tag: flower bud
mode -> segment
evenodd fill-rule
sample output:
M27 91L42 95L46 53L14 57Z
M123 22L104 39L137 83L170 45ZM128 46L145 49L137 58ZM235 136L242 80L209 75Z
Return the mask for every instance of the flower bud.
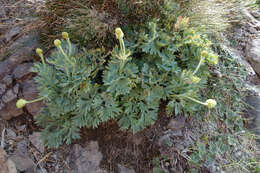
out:
M209 99L207 100L206 101L207 107L210 109L215 107L217 103L214 99Z
M196 84L200 82L201 79L200 78L196 76L193 76L189 79L191 79L192 83Z
M38 48L37 47L36 52L38 55L42 55L42 51L43 53L42 49Z
M208 54L208 52L207 51L203 51L202 50L201 55L203 58L207 56Z
M61 45L61 41L59 39L55 39L57 40L54 40L54 44L57 48L58 47Z
M66 32L62 32L62 36L64 39L68 39L69 38L69 34Z
M115 34L117 39L122 39L124 37L124 33L122 32L121 28L116 28L115 30Z
M19 99L16 103L16 107L19 108L23 108L28 102L27 101L23 99Z

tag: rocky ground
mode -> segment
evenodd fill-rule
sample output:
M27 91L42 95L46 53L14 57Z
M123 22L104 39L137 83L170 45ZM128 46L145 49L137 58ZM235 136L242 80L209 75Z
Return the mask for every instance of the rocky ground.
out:
M69 146L63 146L56 150L44 148L39 138L39 129L34 123L33 118L40 109L42 103L39 102L27 105L24 109L17 109L15 105L17 99L24 98L29 100L37 98L37 89L32 78L37 74L30 73L30 68L37 58L34 52L36 48L40 46L37 28L42 25L36 18L38 8L42 3L39 1L13 1L15 2L1 0L0 7L0 55L0 140L1 144L0 151L0 173L14 173L18 172L31 173L84 173L88 172L105 173L111 172L120 173L150 172L152 167L150 164L151 158L158 156L159 153L167 155L170 161L164 161L164 169L173 172L184 172L185 166L184 160L186 156L185 150L195 139L196 134L191 128L196 126L196 122L186 119L182 116L172 119L166 117L164 112L160 112L162 118L152 127L145 130L135 135L125 132L121 132L116 125L112 122L95 130L91 130L83 129L82 139ZM245 81L251 91L251 95L245 98L246 102L253 107L246 112L248 118L252 118L252 123L248 125L250 129L260 135L260 81L258 76L260 76L260 11L251 13L245 10L245 22L238 25L234 25L231 32L227 37L230 42L235 41L235 45L226 45L229 49L231 54L240 59L248 68L248 81ZM178 171L170 167L172 161L178 167ZM214 168L210 168L211 172L214 172ZM14 8L20 12L14 11ZM182 151L181 155L178 151Z

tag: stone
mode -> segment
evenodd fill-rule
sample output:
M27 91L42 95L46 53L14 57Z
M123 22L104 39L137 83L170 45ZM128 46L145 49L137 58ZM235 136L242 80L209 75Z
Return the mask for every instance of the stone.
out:
M0 150L0 173L17 173L16 167L14 163L10 158L9 160L6 153L1 147Z
M84 148L82 147L78 144L76 144L72 147L70 159L71 168L72 168L74 173L86 173L86 169L88 173L97 172L102 172L102 169L99 168L100 163L103 157L101 152L99 151L98 142L96 141L90 141Z
M6 90L6 85L0 83L0 97Z
M255 38L257 39L254 39L250 41L249 42L246 47L246 56L252 67L256 73L260 76L260 38Z
M116 165L118 166L119 172L120 173L135 173L135 171L133 169L127 168L124 166L120 164Z
M7 104L1 109L0 110L0 118L5 120L9 120L14 117L16 117L23 114L23 112L24 114L23 109L18 109L16 106L16 102L17 100L16 99L12 101Z
M3 77L5 78L2 79L2 83L6 85L8 87L10 87L12 84L13 80L11 75L7 75Z
M16 138L17 135L16 134L12 129L6 129L7 135L9 137L14 138L12 139Z
M0 100L0 110L2 110L4 108L5 104Z
M252 119L252 121L249 125L249 128L254 132L259 135L260 135L260 97L258 96L248 96L245 98L245 102L249 105L248 111L247 109L247 113L249 117L249 119Z
M24 140L22 140L18 142L16 146L16 152L21 153L25 154L23 155L28 155L27 142Z
M17 83L13 88L13 93L17 95L19 91L19 84Z
M184 115L182 116L182 115L175 118L176 119L171 119L167 126L168 129L174 130L178 130L184 127L185 123L185 119Z
M10 89L2 96L2 100L4 103L8 103L17 98L17 94L14 93L12 89Z
M20 32L21 28L17 26L16 26L12 28L6 33L5 40L7 42L9 42L13 37L17 36Z
M33 100L38 98L39 96L38 97L38 92L35 82L32 80L28 80L22 83L22 94L24 99L29 100ZM42 106L44 106L43 102L39 101L40 102L30 103L32 104L27 104L26 107L27 111L32 115L37 115L39 112Z
M260 11L252 11L254 12L250 12L252 16L259 20L260 20Z
M18 80L24 78L24 77L29 75L33 73L31 71L30 73L30 68L34 65L31 63L23 63L25 64L21 64L16 67L13 72L14 79Z
M35 166L34 163L30 157L29 159L29 156L19 152L17 152L9 158L15 163L17 170L21 171L25 171L26 172L28 170L30 170Z
M0 173L8 173L9 172L8 170L7 159L8 161L7 156L7 155L5 151L1 148L0 149L0 166L1 170L0 168Z
M44 152L44 146L40 138L40 133L38 132L34 132L33 134L29 136L29 139L32 144L42 153Z
M20 64L23 62L28 61L33 59L33 55L35 54L35 49L40 46L39 44L38 37L38 33L36 32L31 32L30 34L21 36L21 37L14 42L9 48L8 51L13 53L10 54L8 59L14 59L12 60L16 62L16 64Z
M6 75L10 73L12 69L15 65L15 62L14 64L13 60L8 59L3 61L0 63L0 80Z

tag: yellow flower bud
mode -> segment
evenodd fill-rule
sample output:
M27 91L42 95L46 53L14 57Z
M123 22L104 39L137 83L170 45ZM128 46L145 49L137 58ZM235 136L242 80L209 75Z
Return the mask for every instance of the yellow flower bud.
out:
M115 34L117 39L122 39L124 37L124 33L122 32L121 28L116 28L115 30Z
M191 79L192 83L196 84L200 82L201 79L200 78L196 76L193 76L189 79Z
M61 45L61 41L59 39L55 39L57 40L54 40L54 44L57 48L58 47Z
M16 103L16 107L19 108L23 108L28 102L27 101L23 99L19 99Z
M69 34L66 32L62 32L62 36L64 39L68 39L69 38Z
M206 51L202 51L201 54L202 57L206 57L208 54L208 52Z
M210 109L215 107L217 103L214 99L209 99L207 100L206 101L207 107Z
M41 55L43 51L41 50L43 49L37 48L36 51L37 54L40 55Z

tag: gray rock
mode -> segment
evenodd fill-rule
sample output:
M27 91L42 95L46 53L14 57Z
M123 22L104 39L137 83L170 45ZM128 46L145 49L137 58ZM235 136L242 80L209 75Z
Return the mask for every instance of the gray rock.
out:
M259 20L260 20L260 11L252 11L254 12L250 12L252 16Z
M13 92L14 94L18 94L19 90L19 84L17 83L13 88Z
M16 146L16 152L23 153L25 155L27 155L28 154L27 143L25 140L22 140L18 142Z
M27 173L27 169L29 171L30 169L31 171L34 166L34 163L30 157L29 159L29 156L22 153L17 152L9 158L15 163L16 167L19 171L26 171Z
M184 127L185 123L185 119L184 114L183 116L179 116L174 119L171 119L167 126L168 129L174 130L178 130Z
M9 59L6 60L1 62L0 65L0 80L6 75L10 73L12 69L15 65L14 61Z
M0 110L2 110L4 108L5 104L0 100ZM0 115L0 117L1 117L1 116Z
M9 55L9 59L10 58L17 60L18 64L20 64L25 61L31 60L33 59L34 51L38 46L39 48L38 36L37 32L34 32L27 35L22 36L18 39L9 47L8 51L11 52L13 52Z
M73 146L71 155L69 161L70 159L71 168L72 168L74 173L86 173L86 171L90 173L98 172L102 172L99 166L103 156L102 157L102 153L99 151L98 142L96 141L90 141L84 148L77 144L76 144Z
M7 135L7 136L12 138L16 138L17 135L16 134L12 129L6 129Z
M252 67L256 73L260 76L260 38L256 38L258 39L254 39L249 42L246 48L246 56Z
M16 167L14 162L10 159L8 159L8 157L5 151L1 148L0 149L0 173L17 173Z
M39 97L38 94L37 88L36 85L33 80L28 80L22 83L22 92L23 98L27 100L31 100L35 99ZM37 114L40 110L40 108L44 105L43 102L39 101L40 102L37 102L29 104L26 105L26 108L29 113L33 115L37 115Z
M245 99L246 103L250 106L247 112L250 119L252 119L252 121L250 125L249 126L250 129L259 135L260 135L260 97L256 96L247 96Z
M0 83L0 95L2 95L6 90L6 85Z
M7 42L9 42L13 37L17 36L20 32L20 27L17 26L12 28L6 33L5 40Z
M42 153L44 152L44 146L40 138L40 133L38 132L34 132L33 134L29 136L29 139L32 144Z
M119 172L120 173L135 173L135 171L133 169L127 168L124 166L120 164L118 164Z
M17 80L22 79L24 77L30 75L28 74L32 74L32 72L30 72L30 68L31 68L33 64L31 63L25 63L20 65L19 65L14 69L13 74L14 78Z
M24 114L23 109L18 109L16 106L16 102L17 100L16 99L12 101L7 104L1 109L0 110L0 118L5 120L9 120L14 117L16 117L23 114L23 112Z
M17 98L17 94L14 93L12 89L10 89L2 96L2 100L4 103L8 103Z
M6 85L8 87L9 87L13 84L12 83L13 80L11 75L7 75L3 77L5 78L2 79L2 83Z

